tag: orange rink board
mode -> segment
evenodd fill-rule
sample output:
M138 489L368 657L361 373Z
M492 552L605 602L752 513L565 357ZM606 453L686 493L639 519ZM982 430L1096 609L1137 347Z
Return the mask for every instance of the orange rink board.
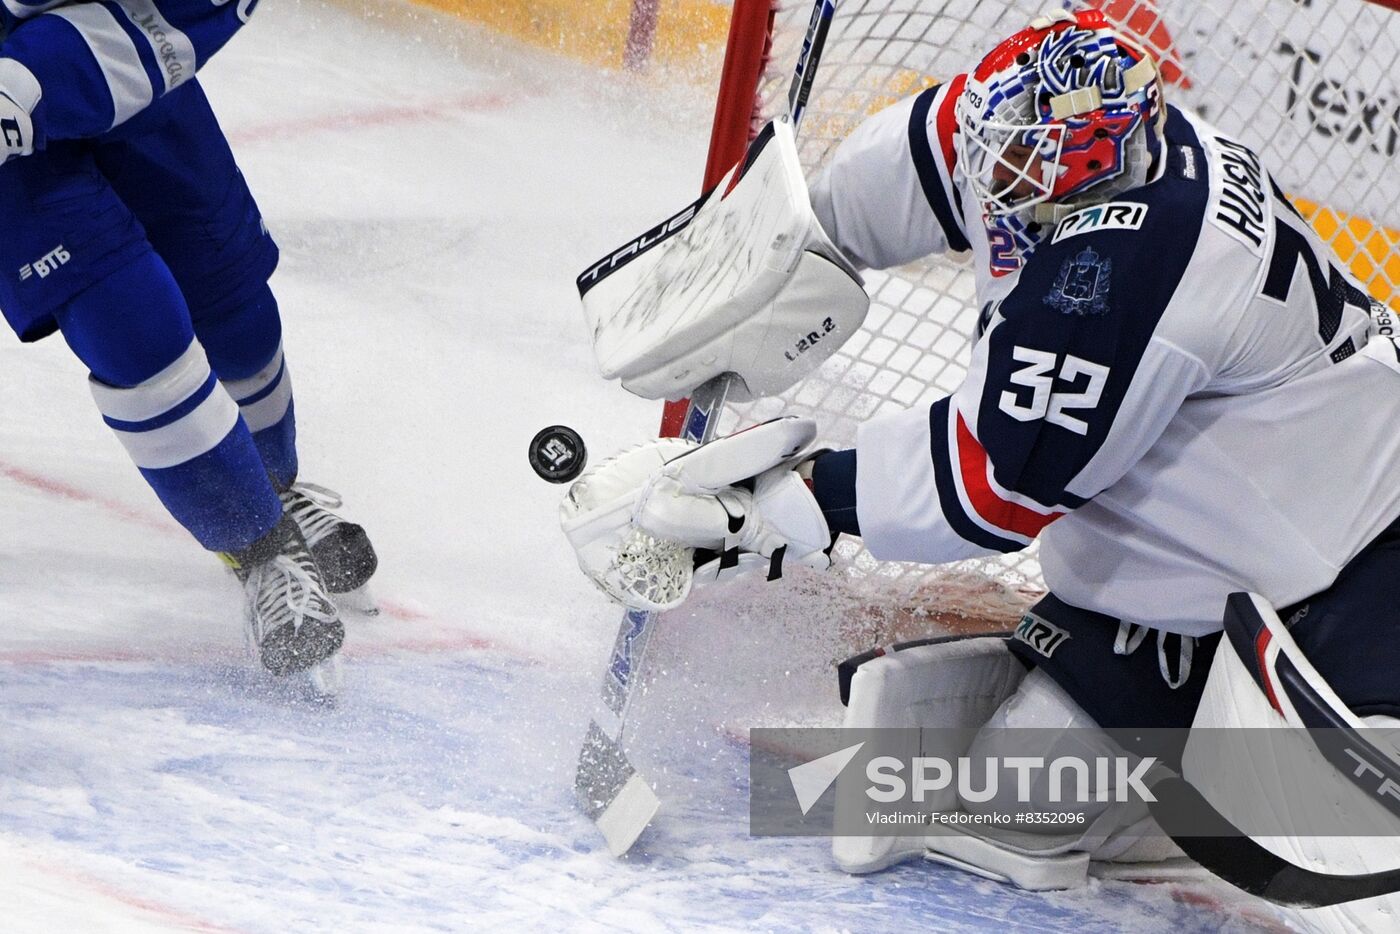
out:
M699 84L717 81L717 75L695 67L709 60L716 64L727 35L731 4L714 0L409 0L409 2L458 16L511 37L602 67L645 70L651 67L682 69ZM1293 201L1372 296L1400 312L1400 232L1357 215L1349 215L1295 194ZM909 75L910 91L925 83L921 76Z
M603 67L616 68L642 64L685 65L720 52L726 40L731 6L709 0L411 0L411 2L478 22L504 34ZM641 60L628 62L628 40L640 30L645 33Z

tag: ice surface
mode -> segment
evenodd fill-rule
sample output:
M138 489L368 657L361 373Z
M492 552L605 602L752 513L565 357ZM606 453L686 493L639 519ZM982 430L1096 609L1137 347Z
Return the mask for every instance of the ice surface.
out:
M270 687L245 661L236 583L164 515L94 411L81 368L59 340L1 346L0 543L0 927L7 931L101 930L334 931L617 929L1208 931L1251 928L1254 909L1220 889L1095 884L1081 892L1034 897L948 871L916 866L857 880L834 872L822 841L748 839L744 728L832 720L836 713L828 662L842 651L839 612L821 604L739 591L731 601L707 595L656 635L651 689L638 706L637 760L661 788L663 813L629 860L615 862L571 804L572 763L619 615L578 576L554 520L559 492L528 472L524 446L540 426L561 421L581 430L597 457L654 432L657 408L596 379L571 281L588 262L695 196L705 148L708 93L658 88L517 47L425 14L368 21L339 7L285 1L263 4L252 26L209 66L204 78L284 253L276 280L296 385L304 478L339 488L383 556L377 586L385 614L351 623L344 699L327 710Z

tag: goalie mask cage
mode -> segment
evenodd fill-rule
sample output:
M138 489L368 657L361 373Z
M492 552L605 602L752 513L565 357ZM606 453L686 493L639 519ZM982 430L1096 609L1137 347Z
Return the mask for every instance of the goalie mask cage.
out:
M1298 207L1372 296L1400 311L1400 73L1400 0L1097 0L1061 7L1095 6L1157 56L1169 101L1191 109L1258 151ZM972 273L966 256L951 255L865 275L872 303L866 326L814 375L781 397L726 408L719 429L724 433L782 412L816 416L826 445L853 446L857 424L877 413L931 403L956 388L965 374L977 314ZM838 4L801 132L798 147L809 178L825 164L840 141L865 117L898 99L972 68L993 46L1057 4L1052 0L844 0ZM807 0L736 0L710 151L734 151L770 117L785 111L788 86L812 7ZM960 564L950 577L949 570L876 561L855 542L843 540L836 553L839 569L860 587L878 585L882 601L902 592L912 601L932 582L945 599L952 579L1000 586L1024 600L1044 589L1035 550Z

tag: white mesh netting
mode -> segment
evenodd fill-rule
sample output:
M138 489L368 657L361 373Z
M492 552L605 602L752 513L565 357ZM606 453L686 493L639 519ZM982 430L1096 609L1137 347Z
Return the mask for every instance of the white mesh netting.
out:
M1094 4L1158 54L1171 102L1191 108L1259 151L1282 185L1372 295L1400 310L1400 80L1400 13L1362 0L1102 0ZM730 408L721 426L722 432L782 412L816 415L828 444L850 446L858 423L878 412L931 402L953 390L963 378L976 316L972 273L956 259L937 258L866 277L873 304L865 328L814 376L781 398ZM899 98L972 67L991 47L1055 4L1030 0L845 0L838 5L798 143L805 168L814 173L860 119ZM878 563L851 541L837 551L843 572L880 599L957 606L948 583L983 580L1011 606L1043 588L1034 551L943 569ZM777 13L771 61L760 90L761 119L781 111L811 7L801 0L786 0ZM1002 606L1000 598L989 603L985 585L978 598L983 606Z

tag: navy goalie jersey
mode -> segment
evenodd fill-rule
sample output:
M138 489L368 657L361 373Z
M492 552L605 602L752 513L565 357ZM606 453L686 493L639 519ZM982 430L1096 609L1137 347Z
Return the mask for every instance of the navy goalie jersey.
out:
M1074 606L1193 636L1218 630L1227 593L1253 589L1283 607L1327 588L1341 568L1400 513L1400 358L1389 313L1363 293L1285 198L1254 152L1191 114L1170 108L1164 156L1149 184L1069 215L1025 244L984 218L955 160L952 110L961 79L912 97L870 118L843 143L812 189L814 209L829 234L854 260L881 269L947 250L970 252L981 316L968 374L953 395L932 405L865 422L857 438L856 512L866 545L877 558L937 563L1019 550L1038 538L1046 585Z
M258 0L87 0L34 2L30 0L3 0L0 12L5 41L0 46L0 91L32 115L35 149L42 149L49 140L93 138L123 123L157 99L187 81L246 22Z

